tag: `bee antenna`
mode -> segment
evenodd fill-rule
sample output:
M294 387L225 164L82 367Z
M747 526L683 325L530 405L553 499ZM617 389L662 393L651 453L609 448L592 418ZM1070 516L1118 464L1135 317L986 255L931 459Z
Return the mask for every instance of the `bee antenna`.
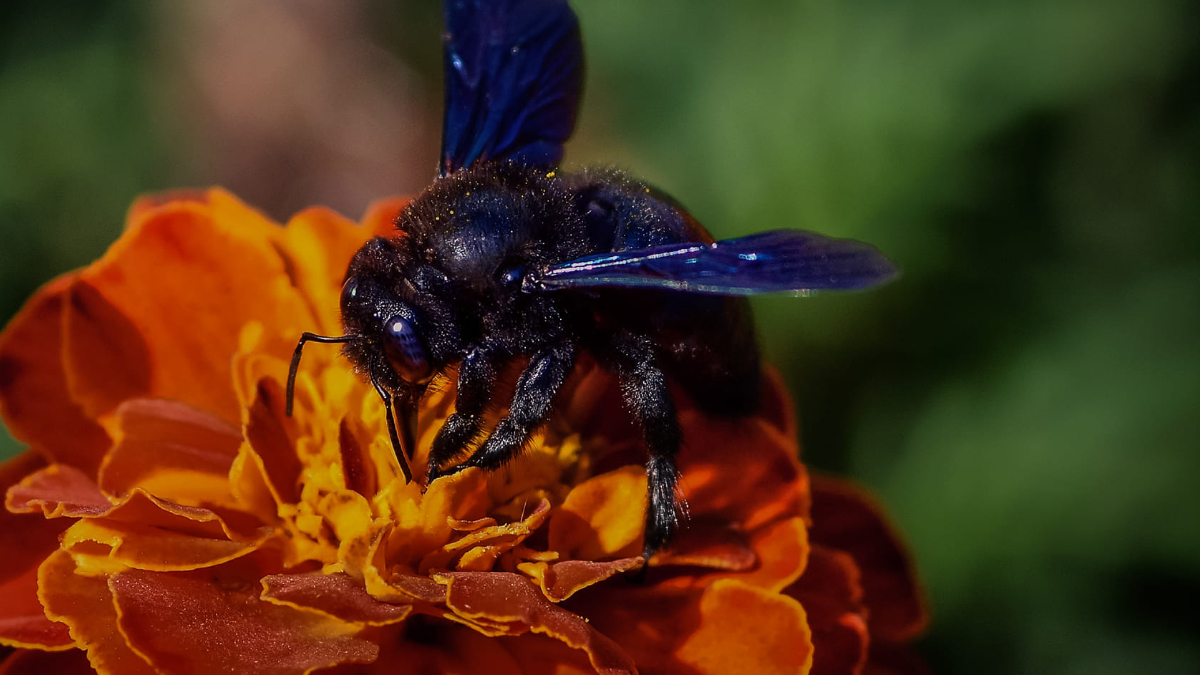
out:
M304 344L309 341L324 343L345 343L360 339L357 335L335 337L318 335L310 332L304 332L299 340L292 357L289 370L286 389L286 397L285 414L289 419L292 415L295 384Z

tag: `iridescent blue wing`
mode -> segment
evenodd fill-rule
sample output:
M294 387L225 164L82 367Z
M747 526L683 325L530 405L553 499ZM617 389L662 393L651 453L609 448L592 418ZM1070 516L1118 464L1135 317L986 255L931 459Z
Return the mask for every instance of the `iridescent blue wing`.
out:
M510 159L532 165L552 167L560 161L565 140L571 135L575 124L583 77L583 55L577 18L565 0L444 0L445 103L441 171L442 176L479 161Z
M802 230L778 230L710 244L690 242L593 255L552 267L530 279L534 287L547 290L605 287L647 287L717 295L745 295L782 292L804 294L817 291L862 289L884 283L896 275L897 268L873 246L853 240L832 238Z

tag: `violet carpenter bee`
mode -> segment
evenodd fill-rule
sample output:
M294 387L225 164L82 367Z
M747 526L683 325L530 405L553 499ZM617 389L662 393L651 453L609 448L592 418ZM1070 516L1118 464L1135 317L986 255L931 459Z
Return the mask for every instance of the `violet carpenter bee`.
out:
M551 413L553 400L583 350L618 377L627 408L645 433L648 487L644 553L647 558L669 544L678 525L675 457L680 448L680 431L668 383L674 381L707 415L735 417L757 410L761 365L747 295L774 292L801 294L830 289L860 289L880 284L895 275L895 267L872 246L798 230L781 230L716 242L676 201L630 176L614 170L559 171L563 145L574 128L582 81L583 58L577 19L565 0L446 0L444 46L446 89L440 176L398 216L396 237L371 239L352 259L340 301L345 335L333 337L305 333L296 348L288 383L288 415L301 351L306 341L344 343L343 353L374 386L387 409L389 432L401 467L410 481L416 406L432 377L455 365L458 371L455 410L436 435L429 453L427 481L472 466L492 471L512 459ZM496 396L498 374L509 361L529 359L516 384L505 415L489 433L483 428L484 412Z

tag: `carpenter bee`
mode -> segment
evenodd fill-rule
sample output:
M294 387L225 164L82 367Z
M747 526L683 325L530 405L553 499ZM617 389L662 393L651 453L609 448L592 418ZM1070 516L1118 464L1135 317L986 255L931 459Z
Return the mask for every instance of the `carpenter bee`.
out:
M341 299L344 336L303 335L295 351L288 383L288 415L302 348L306 341L344 343L343 352L381 396L398 462L409 481L417 403L433 377L457 365L456 408L438 431L429 452L427 482L469 466L492 471L512 459L551 412L554 398L584 350L619 379L625 404L645 434L648 486L644 554L648 558L669 544L678 525L675 458L680 446L680 430L668 382L674 382L706 414L731 417L757 410L761 368L747 295L774 292L801 294L828 289L858 289L880 284L896 274L893 265L872 246L798 230L782 230L717 242L672 198L617 170L564 173L557 167L575 123L582 82L583 56L577 19L565 0L445 0L445 101L440 176L399 214L395 236L374 238L359 250L348 267ZM483 427L485 410L495 397L503 366L527 358L503 417L488 434Z

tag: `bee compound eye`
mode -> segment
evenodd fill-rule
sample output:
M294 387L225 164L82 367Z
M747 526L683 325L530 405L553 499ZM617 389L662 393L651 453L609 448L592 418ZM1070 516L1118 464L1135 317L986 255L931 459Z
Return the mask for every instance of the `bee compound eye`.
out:
M358 282L357 277L350 277L344 284L341 294L340 303L344 307L350 304L356 300L358 293Z
M398 315L392 317L385 322L384 327L386 350L399 375L410 381L420 381L429 376L432 369L420 336L414 324L408 319Z

